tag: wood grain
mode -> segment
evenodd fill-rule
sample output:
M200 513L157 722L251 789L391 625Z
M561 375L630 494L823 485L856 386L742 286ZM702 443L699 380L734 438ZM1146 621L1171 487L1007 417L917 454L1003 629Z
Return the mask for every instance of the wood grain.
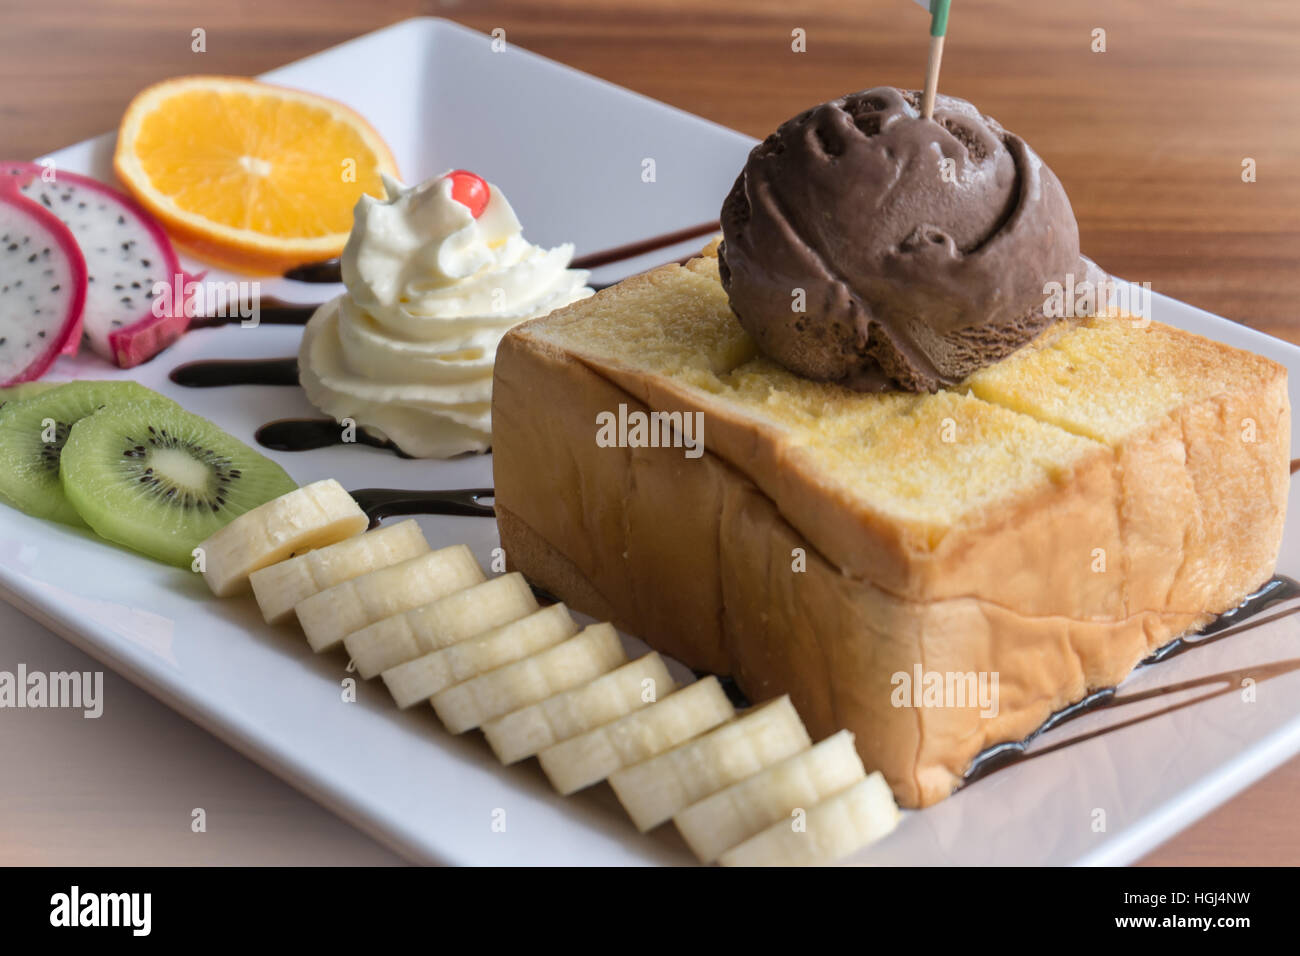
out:
M954 4L943 68L943 91L968 98L1032 143L1061 179L1074 203L1085 252L1116 274L1293 342L1300 342L1300 169L1300 73L1295 69L1300 5L1288 0L1225 4L1216 0L1166 0L1158 6L1126 0L983 0ZM908 0L711 0L465 0L461 2L254 0L198 3L191 0L0 0L0 155L26 159L114 127L129 97L149 82L185 72L255 74L411 15L444 15L481 30L504 27L508 41L758 137L804 107L848 91L878 84L918 86L925 67L925 14ZM1150 856L1152 863L1300 863L1300 823L1291 811L1300 782L1297 759ZM206 30L207 52L191 52L191 30ZM791 51L791 31L806 30L807 52ZM1242 162L1254 159L1258 181L1242 182ZM1106 52L1092 51L1096 29L1105 30Z

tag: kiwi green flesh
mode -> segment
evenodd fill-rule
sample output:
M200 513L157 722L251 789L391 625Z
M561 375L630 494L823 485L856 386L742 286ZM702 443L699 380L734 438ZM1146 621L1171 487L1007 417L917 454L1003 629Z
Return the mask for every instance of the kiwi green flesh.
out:
M125 403L154 403L174 405L170 400L134 382L128 381L78 381L36 389L22 385L8 397L0 396L0 471L0 500L32 516L83 526L84 522L64 494L59 476L61 451L73 425L80 420L105 408Z
M52 383L36 381L0 388L0 411L10 402L21 400L32 397L37 394L59 387L59 383Z
M63 451L60 472L64 493L85 522L102 537L159 560L182 567L191 567L195 548L236 516L297 488L295 481L278 465L231 436L211 422L177 407L149 403L112 406L74 425Z

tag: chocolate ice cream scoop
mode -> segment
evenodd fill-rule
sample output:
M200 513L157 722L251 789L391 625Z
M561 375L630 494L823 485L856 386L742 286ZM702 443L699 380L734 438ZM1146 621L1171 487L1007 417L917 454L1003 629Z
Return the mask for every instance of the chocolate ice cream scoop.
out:
M932 121L919 116L920 94L882 86L825 103L783 124L751 153L721 212L724 241L719 253L720 273L735 314L765 354L800 375L871 390L935 391L1016 350L1051 321L1043 315L1044 285L1080 268L1077 222L1059 180L1025 142L961 99L939 95Z

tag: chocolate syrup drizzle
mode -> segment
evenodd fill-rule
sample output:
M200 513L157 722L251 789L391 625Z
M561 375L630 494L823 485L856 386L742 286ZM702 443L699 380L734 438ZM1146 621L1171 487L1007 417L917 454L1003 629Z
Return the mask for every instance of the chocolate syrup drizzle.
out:
M255 433L255 439L263 446L276 451L297 452L312 450L337 445L354 443L390 451L398 457L409 460L414 457L404 452L393 442L375 437L358 427L350 440L345 440L343 427L332 418L288 418L272 421L262 426Z
M192 388L204 388L245 385L295 386L299 385L297 358L290 357L274 359L239 359L195 361L179 365L170 372L169 379L176 384Z
M493 505L482 503L481 498L494 498L494 488L453 489L440 491L370 488L351 492L352 497L370 519L370 527L375 527L386 517L425 514L446 516L495 517Z
M260 299L257 312L258 324L277 325L293 325L304 326L319 307L317 304L296 304L270 297ZM235 314L223 316L203 316L192 319L189 325L189 330L204 329L239 324L245 321L244 314L251 310L244 308L241 313L231 309Z
M721 230L721 223L715 220L661 235L579 257L572 260L570 267L576 269L591 269L632 258L691 239L698 238ZM342 283L340 259L336 257L318 262L303 264L284 272L284 278L307 283Z
M576 258L571 263L571 268L580 269L591 269L635 257L688 240L721 231L721 223L716 220L673 232Z
M299 265L288 270L283 274L284 278L305 283L319 284L342 283L340 257L334 257L328 259Z
M1237 689L1244 677L1260 681L1300 669L1300 657L1270 664L1225 672L1127 694L1119 694L1115 687L1101 689L1051 715L1041 726L1023 740L995 744L977 754L963 776L959 789L1008 766L1045 755L1193 705ZM1225 612L1196 634L1175 638L1138 664L1138 668L1150 666L1237 634L1300 612L1300 604L1264 617L1256 617L1273 606L1300 597L1300 582L1278 574L1235 608ZM1213 687L1211 691L1121 722L1059 741L1049 746L1029 751L1030 745L1042 735L1076 718L1099 710L1123 706L1199 687Z

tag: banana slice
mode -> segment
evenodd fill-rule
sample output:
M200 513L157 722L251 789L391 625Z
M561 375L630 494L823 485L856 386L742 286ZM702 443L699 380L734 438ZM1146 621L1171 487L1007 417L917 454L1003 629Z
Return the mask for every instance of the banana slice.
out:
M479 726L489 720L584 684L624 663L626 657L615 629L608 623L589 626L576 636L534 656L497 669L443 691L432 698L432 705L445 726L453 733L461 733Z
M852 786L806 809L806 814L777 822L735 847L721 854L718 861L725 866L792 866L825 864L843 858L886 835L896 827L901 817L889 787L880 773L876 772Z
M483 572L466 545L456 545L426 553L387 568L380 569L331 587L304 600L294 608L313 650L319 653L337 645L348 635L371 624L480 583L486 580Z
M381 676L398 706L403 709L428 699L445 689L494 669L530 656L566 640L578 632L578 628L564 604L555 604L452 645L384 670Z
M557 791L566 795L599 782L623 767L642 762L731 719L735 711L715 677L708 677L662 698L658 702L605 725L543 749L538 755L543 769Z
M661 657L652 652L581 686L505 715L483 725L482 729L495 754L502 763L510 764L534 755L546 747L611 722L672 693L676 686Z
M363 678L380 674L400 709L428 699L447 729L456 734L481 726L496 756L507 765L536 754L555 790L566 795L606 779L638 828L644 832L672 818L698 859L730 866L818 864L843 857L891 832L902 817L880 772L866 776L851 733L842 731L813 746L788 696L753 708L739 717L713 676L678 690L661 656L652 652L629 664L614 626L598 623L580 631L563 603L540 609L525 579L516 572L488 580L465 544L432 551L415 520L367 533L367 517L337 481L326 480L299 488L236 519L204 542L204 578L217 596L232 594L250 585L266 622L278 623L294 612L317 653L344 643Z
M368 679L386 670L430 652L437 651L504 624L518 620L537 610L538 603L521 573L515 572L488 581L370 625L347 636L344 643L361 676Z
M304 486L238 516L202 543L204 579L216 596L230 596L246 588L251 573L269 565L282 561L297 553L328 545L364 532L368 526L368 517L336 480L328 479Z
M641 763L618 770L609 776L609 783L639 830L645 832L670 819L675 813L693 803L811 746L811 739L787 695L749 710L737 719Z
M777 821L788 820L794 808L814 806L866 777L866 773L855 747L853 733L844 729L813 746L701 800L678 812L673 819L682 836L702 863L713 862L725 851L743 842Z
M256 600L266 621L274 624L291 617L295 606L312 595L343 582L428 552L430 548L416 520L407 520L350 538L255 571L249 579Z

